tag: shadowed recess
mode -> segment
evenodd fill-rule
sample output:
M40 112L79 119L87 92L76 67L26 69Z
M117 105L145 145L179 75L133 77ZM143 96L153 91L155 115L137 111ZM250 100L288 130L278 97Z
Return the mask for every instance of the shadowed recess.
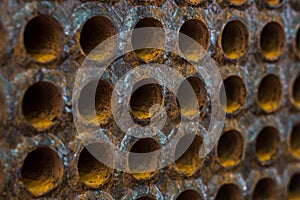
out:
M91 143L93 144L89 144L88 148L85 148L81 151L78 162L78 170L81 181L86 185L94 188L98 187L106 182L110 175L110 168L105 165L94 157L87 149L92 149L98 152L96 153L98 154L102 154L99 156L108 156L108 152L104 144L98 143ZM105 159L107 158L102 158Z
M263 54L266 59L269 60L273 61L277 59L283 54L285 43L285 33L283 28L279 23L275 22L269 22L269 23L265 25L261 33L260 40L260 46Z
M55 151L47 147L42 147L34 150L28 154L23 164L21 172L22 180L24 185L33 195L38 196L48 192L56 187L62 178L63 174L63 164L61 159Z
M34 84L29 87L25 93L23 99L22 104L22 108L23 114L26 120L35 127L39 129L43 128L47 128L53 124L56 119L60 117L63 109L63 100L59 89L53 84L49 82L40 81Z
M240 21L236 20L228 22L223 30L222 35L222 40L221 38L223 52L226 57L230 59L236 59L242 57L247 52L249 40L249 33L247 28L245 24Z
M288 199L291 200L299 200L300 198L300 173L295 173L297 174L294 174L291 178L290 182L288 186Z
M155 46L161 46L161 44L165 44L166 41L165 32L163 29L163 24L158 20L152 17L147 17L138 21L138 23L136 24L132 33L132 39L131 37L132 42L133 50L135 50L136 55L142 59L147 62L152 60L156 58L158 56L163 53L163 51L159 49L151 48L140 48L151 45L152 47ZM159 29L143 31L142 33L138 31L136 31L136 29L141 28L150 28L148 27L152 27L161 28Z
M186 190L180 193L178 197L177 196L176 200L189 200L187 199L194 200L201 200L203 199L199 192L196 191L196 190L188 189L190 190Z
M100 43L117 34L117 31L112 21L106 17L102 16L96 16L87 20L84 24L81 30L80 37L80 44L81 48L85 55L93 59L101 59L105 58L107 52L112 53L115 47L114 40L111 40L110 44L112 44L110 46L106 46L105 49L101 48L99 48L103 46L98 46Z
M273 127L266 127L261 130L257 137L255 146L256 150L256 155L260 162L266 162L272 159L275 157L279 149L280 142L280 138L279 133L277 129Z
M238 131L234 130L230 130L222 134L222 135L219 140L217 148L218 158L218 160L223 167L231 167L236 165L239 164L242 158L244 145L243 139L241 135Z
M265 76L260 83L258 90L258 99L260 107L267 112L271 112L277 109L280 103L282 95L282 87L280 79L275 75L271 74L268 74L270 75Z
M224 83L226 95L226 104L225 111L228 113L233 113L241 109L244 104L246 100L246 96L247 94L245 85L243 81L240 77L236 76L230 76L224 80ZM220 93L220 97L221 105L225 105L225 102L222 102L222 99L224 98Z
M142 169L146 166L155 166L158 161L159 158L156 153L156 155L147 155L147 160L140 161L142 160L137 161L134 156L136 155L130 154L128 160L129 165L129 169L133 172L132 175L137 179L145 179L150 178L153 173L154 172L142 172ZM150 138L143 138L138 140L131 146L130 152L134 153L138 153L140 154L153 152L160 149L161 148L160 146L154 139Z
M108 120L111 115L111 99L113 88L111 84L104 80L99 80L101 81L92 81L85 86L82 90L78 100L78 109L81 116L87 120L93 122L103 124L107 124Z
M48 62L54 59L59 55L62 50L63 46L63 40L64 34L62 29L58 21L50 16L44 15L39 15L30 20L27 24L25 28L24 35L24 44L28 54L34 59L40 62Z
M270 178L264 178L260 180L259 181L256 185L254 191L252 199L255 200L275 200L276 198L277 190L277 186L275 182L275 181Z
M295 157L300 158L300 123L296 125L293 128L290 139L290 146L292 153Z
M236 184L230 183L228 184L226 184L222 185L218 191L216 198L216 200L242 200L242 194L240 189Z
M203 142L201 137L197 135L192 134L188 134L188 135L183 136L178 142L176 146L175 153L175 157L178 158L175 162L177 170L188 175L193 175L202 164L203 159L202 161L199 157L199 153L202 143ZM187 146L186 145L190 143L190 139L192 142L186 151L182 154L183 148Z
M210 34L208 28L205 23L204 24L201 20L195 19L191 19L189 20L184 22L179 31L180 31L180 33L187 35L184 37L181 36L183 35L179 35L179 47L182 53L190 59L193 60L198 60L202 53L203 54L202 50L207 50L210 42ZM187 39L184 38L187 37L191 37Z

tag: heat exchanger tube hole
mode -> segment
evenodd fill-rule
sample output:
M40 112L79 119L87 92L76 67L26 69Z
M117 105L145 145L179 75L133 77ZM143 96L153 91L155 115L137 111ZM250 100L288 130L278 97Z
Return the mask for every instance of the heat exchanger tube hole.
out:
M189 189L190 190L186 190L180 193L178 197L177 196L176 200L189 200L187 199L196 200L201 200L203 199L200 194L200 193L195 190Z
M182 53L189 58L193 60L197 60L201 56L201 52L204 53L203 50L207 50L208 47L210 42L210 34L207 26L202 21L195 19L191 19L183 23L180 29L180 33L181 33L187 36L182 37L182 35L179 35L179 47ZM189 37L191 38L186 39L184 38Z
M291 134L290 141L290 146L292 153L295 157L300 158L300 124L298 124L294 126Z
M28 54L34 59L40 62L48 62L54 59L59 55L62 50L63 46L63 31L58 21L50 16L44 15L39 15L30 20L27 24L24 31L24 44Z
M158 20L152 17L147 17L142 19L136 24L132 33L132 45L134 50L137 55L137 56L146 61L150 61L154 59L159 55L163 53L163 51L162 50L149 47L150 48L143 48L143 47L151 45L152 47L155 46L160 46L166 42L165 34L162 23ZM153 29L145 31L144 30L141 35L137 29L137 31L134 29L145 28L151 28L149 27L159 28L161 29Z
M181 111L182 114L186 116L193 116L197 114L202 111L205 107L207 102L207 93L204 81L196 77L188 77L188 78L184 80L178 88L177 97L180 101L178 105L180 105ZM198 101L198 105L195 106L194 98L187 98L185 97L192 95L190 94L190 90L192 87L195 96L197 97ZM194 109L197 108L198 106L198 109Z
M99 45L99 44L112 36L117 34L117 31L112 21L106 17L102 16L94 16L86 21L83 26L81 30L80 37L80 45L82 50L86 56L88 56L93 59L102 59L106 57L105 53L108 52L113 52L115 45L112 43L116 42L113 40L110 42L111 46L106 46L105 49L101 48L103 46Z
M242 158L244 145L243 144L243 139L241 135L238 131L234 130L231 130L224 133L223 133L219 140L217 148L218 158L218 160L222 166L226 167L230 167L234 166L238 164Z
M239 110L244 104L246 100L246 96L247 94L244 82L243 81L240 77L236 76L230 76L224 80L225 91L226 93L226 104L225 111L228 113L232 113ZM221 102L223 97L220 94ZM222 103L222 105L225 104L225 103Z
M175 162L177 169L178 170L188 175L192 175L201 165L201 160L199 157L199 151L203 142L201 137L197 135L192 134L188 134L188 135L183 136L178 142L176 146L175 153L176 158L178 158ZM182 154L182 148L189 144L192 139L192 142L186 151Z
M267 200L265 199L271 200L275 200L276 198L277 191L277 187L275 182L273 179L269 178L264 178L260 180L259 181L256 185L254 191L252 199L255 200Z
M270 160L274 157L275 157L279 149L280 142L280 138L279 133L277 129L273 127L266 127L261 130L256 139L256 143L255 145L256 151L256 155L260 162L265 162Z
M237 185L232 183L227 183L229 184L224 184L218 191L216 198L216 200L222 200L226 199L235 200L241 200L242 198L241 190L240 189Z
M266 76L265 76L260 83L258 90L258 99L260 107L267 112L271 112L277 109L280 103L282 96L282 85L280 80L276 75L270 74Z
M38 128L46 128L53 124L54 121L61 116L62 111L63 107L63 100L60 91L53 83L41 81L34 84L29 87L25 93L22 103L22 108L25 119L35 127Z
M135 158L135 155L130 154L128 160L130 170L132 170L132 175L137 179L145 179L150 178L153 173L154 172L147 172L141 171L144 167L145 166L156 166L156 164L160 158L159 158L157 154L153 155L147 155L149 159L141 161L139 159L138 162ZM132 146L129 152L136 153L148 153L153 152L160 149L161 148L158 142L151 138L144 138L137 140Z
M300 173L295 173L297 174L294 174L291 178L288 188L288 199L291 200L299 200L300 198Z
M110 168L105 165L90 153L89 150L92 150L102 155L98 155L100 156L109 156L107 152L108 152L104 144L98 143L91 143L93 144L89 144L88 148L85 148L81 151L78 162L78 170L81 181L86 185L95 188L101 185L106 182L110 175ZM107 158L102 158L105 159Z
M300 108L300 74L299 74L295 81L294 80L292 91L292 95L295 105Z
M55 188L59 183L62 178L63 174L63 164L61 159L55 151L47 147L41 147L34 150L28 154L23 164L21 172L22 180L24 185L33 195L38 196L46 193Z
M247 52L249 40L249 33L247 28L245 24L240 21L236 20L235 21L231 21L227 23L223 30L222 35L222 40L221 38L223 52L226 57L230 59L236 59L242 57Z
M269 22L269 23L265 25L261 33L260 40L260 45L262 52L264 56L267 60L273 61L280 57L283 53L284 48L285 44L285 33L283 28L279 23L275 22Z
M89 121L93 121L98 122L101 124L105 124L110 116L111 114L111 99L113 88L111 84L104 80L99 80L101 81L92 81L85 86L82 90L78 100L78 108L80 115L84 118Z

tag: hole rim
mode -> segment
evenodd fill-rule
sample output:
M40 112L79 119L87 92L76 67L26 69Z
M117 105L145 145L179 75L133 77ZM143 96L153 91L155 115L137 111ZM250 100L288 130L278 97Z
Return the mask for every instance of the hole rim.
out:
M50 146L45 145L41 145L39 146L33 147L26 153L24 155L22 159L21 168L19 173L20 180L23 188L35 197L40 197L53 191L54 190L56 190L62 183L64 176L65 171L65 167L63 162L63 158L62 157L57 150L58 149L53 148ZM49 151L47 153L53 154L50 156L54 156L56 160L54 165L59 165L58 168L60 168L54 184L52 184L52 187L47 190L40 192L34 192L27 187L23 180L23 167L28 156L29 155L34 152L39 150L45 150ZM52 171L51 175L52 174L50 178L54 178L53 175L54 174Z
M236 61L245 57L246 54L248 53L250 44L250 34L249 29L247 25L247 23L245 23L243 19L237 18L238 19L233 19L226 21L227 22L223 24L220 34L219 41L219 46L221 50L222 54L225 58L229 60ZM241 54L232 58L228 53L227 54L224 48L223 41L224 32L226 28L229 25L235 24L237 22L240 30L240 35L246 35L246 38L244 43L241 47L245 50L244 51L243 53L238 52ZM241 42L240 40L239 42ZM235 51L234 53L236 53Z
M287 45L286 41L287 35L284 30L282 23L278 21L269 21L265 23L264 24L261 29L259 36L259 39L258 44L259 42L258 48L265 61L274 62L278 61L285 53L286 51L286 45ZM279 45L275 48L279 48L279 52L273 56L269 56L264 53L266 51L262 44L263 34L265 30L266 26L267 27L271 25L276 25L276 32L278 35L278 41ZM275 50L271 50L271 55L272 53ZM271 29L272 33L273 32L275 31ZM270 53L269 49L268 51L267 53ZM266 35L269 36L269 35L270 34ZM280 32L279 30L280 28ZM280 43L281 41L281 45Z
M37 13L29 18L27 22L23 25L22 35L21 36L22 42L21 42L25 53L28 58L33 61L38 63L45 64L51 63L56 61L60 59L62 56L64 51L63 48L65 44L66 34L65 36L63 25L56 16L51 15L51 13L41 14L42 13ZM52 52L53 50L55 51L55 55L51 55L54 56L45 60L34 58L30 52L29 51L26 44L26 38L25 34L29 24L34 20L41 20L42 18L42 26L48 26L46 27L51 28L51 32L55 35L55 39L51 38L51 43L53 43L53 40L58 40L54 42L55 43L55 48L51 47ZM46 25L44 21L44 20L46 19ZM45 54L49 56L49 53ZM41 50L45 50L43 49L38 49ZM50 27L49 26L51 23ZM33 42L28 42L31 43Z
M260 109L267 113L271 113L275 112L280 109L281 105L282 105L284 96L282 80L281 80L279 75L274 73L268 73L264 75L263 75L257 86L256 93L256 101ZM264 106L261 105L261 98L258 96L261 96L260 93L261 84L267 79L265 78L272 78L272 85L274 85L273 81L276 79L276 85L280 87L279 94L275 94L276 96L276 103L269 109ZM270 100L271 99L267 99L268 105ZM276 87L276 92L277 91L278 91ZM273 105L273 102L272 103Z

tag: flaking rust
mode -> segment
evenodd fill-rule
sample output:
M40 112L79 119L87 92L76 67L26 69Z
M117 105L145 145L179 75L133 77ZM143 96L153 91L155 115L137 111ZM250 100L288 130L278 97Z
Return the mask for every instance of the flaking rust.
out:
M64 0L51 1L1 0L0 5L0 110L0 199L30 199L34 198L49 199L187 199L262 199L266 197L274 199L300 199L300 74L299 56L300 48L300 5L298 0L164 0L131 1L117 0ZM89 144L83 144L77 136L71 109L76 109L86 123L86 132L95 126L104 129L104 136L119 148L138 153L153 151L171 142L172 134L179 127L180 111L187 117L194 113L188 109L181 111L175 95L165 87L152 84L139 89L130 103L132 118L141 125L149 124L151 114L147 110L154 104L165 106L168 115L162 134L142 140L128 135L119 128L111 115L110 95L118 79L135 67L145 63L156 63L165 64L192 78L187 79L195 91L200 107L199 129L191 131L197 135L190 148L174 163L162 169L150 173L130 174L107 167L98 162L89 154L84 145L96 145L109 156L109 150L96 139L87 134ZM203 160L197 157L203 138L203 133L209 127L211 107L208 85L189 63L178 55L155 49L145 49L129 53L112 62L97 87L96 109L97 119L91 118L87 112L91 109L90 104L72 105L72 99L75 76L88 53L100 42L117 33L141 27L159 27L187 34L203 46L215 61L224 80L227 102L224 108L227 112L223 133L212 151ZM161 42L167 45L178 43L183 53L189 54L189 46L181 47L178 38L169 38L167 33ZM88 81L81 94L75 94L84 99L84 94L89 95ZM174 150L186 138L182 138L178 143L173 142ZM169 155L150 159L168 159ZM198 58L192 53L189 58ZM108 47L112 53L115 47ZM131 158L122 164L127 165Z

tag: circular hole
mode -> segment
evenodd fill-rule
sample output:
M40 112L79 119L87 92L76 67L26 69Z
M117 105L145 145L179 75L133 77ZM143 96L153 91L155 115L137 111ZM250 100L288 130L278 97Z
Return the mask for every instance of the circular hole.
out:
M297 174L294 174L290 181L288 188L288 199L291 200L296 200L300 199L300 189L299 191L300 185L300 173L295 173Z
M39 196L48 192L53 189L58 185L62 178L63 174L63 165L62 161L58 155L55 151L47 147L42 147L36 149L28 154L23 164L21 172L22 180L25 187L34 195Z
M246 52L248 48L249 39L249 35L247 27L240 21L236 20L228 23L226 25L223 30L222 35L222 48L225 56L230 59L236 59L242 57Z
M40 62L48 62L56 58L61 52L63 47L62 43L63 37L63 31L58 21L53 18L49 16L44 15L40 15L35 17L28 22L25 28L24 35L24 44L28 54L34 59Z
M203 142L201 137L197 135L192 134L188 134L190 135L183 136L178 142L176 146L175 153L175 157L177 158L175 162L176 166L179 171L184 173L188 175L191 175L196 172L196 171L202 164L200 157L199 159L199 154L200 148ZM186 148L187 144L191 143L192 139L192 143L184 153L183 152L183 148Z
M264 0L264 2L271 6L275 6L281 4L282 2L282 0Z
M293 92L292 90L293 94L292 92L293 100L295 105L300 108L300 75L298 75L298 76L294 82L293 87Z
M93 121L97 123L105 124L108 120L111 114L111 99L113 88L111 84L106 81L102 80L98 81L92 81L83 88L80 94L78 101L78 110L81 116L85 118L85 119L89 121Z
M254 191L253 198L251 199L258 200L264 200L266 199L271 200L276 199L276 195L277 191L276 184L271 178L263 178L265 179L261 179L256 185Z
M136 199L137 200L155 200L157 199L152 196L143 196Z
M114 51L115 45L113 45L113 39L111 42L112 45L107 47L106 45L105 49L100 48L103 46L98 46L100 43L117 34L117 31L114 25L111 20L106 17L102 16L95 16L86 21L81 30L80 37L80 45L82 50L87 57L87 54L90 58L95 59L103 59L107 56L107 52L111 53Z
M222 186L218 191L216 198L216 200L222 200L226 199L235 200L240 200L242 199L242 195L240 190L238 186L232 183L230 183Z
M100 156L105 156L109 155L106 146L100 143L93 143L88 145L88 147L83 149L80 154L78 162L78 170L81 181L86 185L92 187L97 187L101 185L106 182L110 175L110 168L105 165L92 155L88 150L92 150Z
M299 124L295 126L294 127L291 134L290 141L290 146L292 153L295 157L300 158L300 124Z
M256 141L255 148L256 146L256 153L257 157L260 161L261 162L265 162L270 160L277 154L279 147L280 143L280 139L278 130L276 128L272 127L266 127L262 129L262 130L258 135Z
M300 28L298 28L295 40L295 48L297 56L300 57Z
M240 161L242 157L243 153L243 148L244 144L243 143L243 139L241 135L238 131L233 130L223 133L219 140L219 142L217 148L218 160L222 166L227 167L231 167L237 165Z
M29 87L25 93L22 104L23 115L27 121L37 128L46 128L50 126L56 119L60 117L63 109L63 100L59 90L55 85L49 82L45 82L41 81L34 84Z
M226 95L226 104L225 111L228 113L233 113L239 110L244 104L246 100L246 90L245 85L240 77L236 76L230 76L224 80L224 84ZM221 94L220 97L220 101L222 102L223 98ZM225 105L225 103L221 103L223 104L221 105Z
M149 159L140 161L136 156L136 154L129 154L128 163L129 161L129 168L133 173L132 175L137 179L145 179L150 178L153 173L154 172L143 172L142 169L146 166L156 166L157 163L159 159L157 155L147 155ZM130 150L131 153L137 153L139 154L144 153L148 153L153 152L160 149L160 145L153 139L149 138L142 138L135 142L132 146Z
M262 31L260 40L260 44L262 52L265 58L272 61L277 59L283 52L285 44L285 35L284 30L280 24L276 22L270 22L266 25L265 25Z
M162 23L158 20L152 17L147 17L142 19L136 24L132 33L132 43L133 49L134 49L137 56L146 61L149 61L154 59L159 55L163 53L163 51L159 49L151 48L150 47L154 47L158 46L159 47L166 42L165 34ZM147 29L147 31L142 31L137 29L142 28L151 28L149 27L154 27L158 29ZM148 48L143 48L148 46L151 46Z
M229 0L231 4L236 5L241 5L247 1L245 0Z
M178 200L185 200L189 199L194 200L201 200L203 199L199 193L200 192L198 192L194 190L190 189L191 190L186 190L180 193L180 195L175 199Z
M195 19L191 19L183 23L180 29L180 33L185 34L183 35L179 35L179 47L182 53L190 59L194 60L198 60L203 50L207 50L209 45L210 37L209 31L206 25L202 21Z
M153 82L157 82L157 81L150 79L145 79L135 84L133 88L133 92L130 99L130 105L131 111L134 116L135 117L140 120L145 120L151 118L155 115L157 110L159 110L163 104L163 88L158 84Z
M267 112L271 112L277 109L279 105L281 100L282 90L282 86L279 78L275 75L268 75L264 77L260 83L258 90L258 99L260 107Z
M202 80L196 77L189 77L182 82L178 89L177 95L177 99L180 99L180 103L177 104L180 105L181 111L182 114L186 116L193 116L197 114L202 111L205 107L207 102L207 93L206 89L205 84ZM198 101L196 102L195 103L193 96L196 95ZM192 89L189 87L192 87L193 91L189 90ZM195 92L192 95L191 92ZM189 97L191 98L186 98Z

